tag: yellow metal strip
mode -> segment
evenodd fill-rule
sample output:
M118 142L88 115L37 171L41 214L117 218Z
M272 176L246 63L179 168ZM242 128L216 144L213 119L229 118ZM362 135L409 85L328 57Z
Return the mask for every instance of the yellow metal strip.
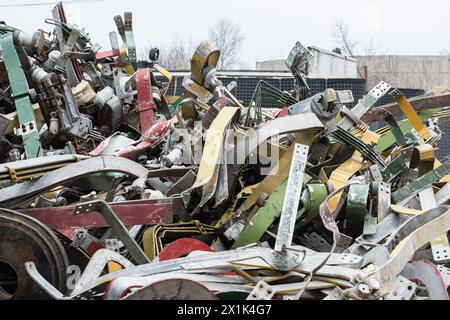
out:
M258 200L263 193L270 195L286 180L289 174L290 166L294 149L295 143L300 143L306 145L310 145L317 133L311 132L306 132L302 134L298 134L296 139L284 153L281 157L280 161L277 165L262 182L258 184L254 191L251 194L239 208L236 212L237 216L251 208Z
M395 99L405 116L406 116L413 127L425 141L426 141L433 137L425 126L420 118L404 95L398 91L397 96L396 94Z
M147 228L143 234L143 238L142 239L144 252L151 261L154 260L155 256L155 252L154 248L155 240L154 242L156 230L156 228L160 228L160 226L153 226L148 228Z
M112 273L120 270L123 269L121 265L113 261L108 261L110 262L107 262L108 273Z
M238 109L233 107L224 107L219 113L216 118L212 123L208 131L198 172L197 177L192 189L198 188L204 186L209 186L214 183L214 177L217 173L217 169L221 155L223 151L224 135L225 137L226 130L237 113Z
M414 209L408 208L401 206L393 204L391 204L391 209L394 213L407 215L410 216L414 216L419 215L423 213L423 211Z

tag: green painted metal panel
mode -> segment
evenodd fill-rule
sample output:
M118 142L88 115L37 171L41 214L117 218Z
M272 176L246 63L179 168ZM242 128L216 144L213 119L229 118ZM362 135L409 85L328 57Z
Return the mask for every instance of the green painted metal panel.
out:
M42 149L37 129L36 121L33 108L29 96L29 87L23 70L13 41L13 37L11 33L1 36L0 37L0 45L2 49L3 57L8 75L13 99L14 99L20 127L15 129L17 135L22 135L26 158L33 158L42 156Z

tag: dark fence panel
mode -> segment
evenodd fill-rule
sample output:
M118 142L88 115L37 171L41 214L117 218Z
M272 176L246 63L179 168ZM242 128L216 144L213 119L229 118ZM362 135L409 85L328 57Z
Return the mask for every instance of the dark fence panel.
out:
M244 105L248 105L252 97L256 87L259 81L262 80L267 82L281 91L291 91L294 87L294 78L255 77L246 76L242 77L234 77L224 76L218 78L226 85L232 81L237 82L237 87L233 93L238 99L243 101ZM356 101L364 95L365 91L365 79L308 79L307 81L311 90L311 94L315 94L323 91L327 88L331 88L339 90L352 90L354 96ZM183 91L182 88L182 83L183 77L179 76L175 76L172 81L169 87L168 92L169 95L181 95Z
M294 79L292 78L256 77L248 76L239 77L223 76L218 78L226 85L233 81L237 82L237 87L234 92L234 95L246 105L250 102L258 82L261 80L265 81L282 91L291 91L294 87ZM312 95L323 91L327 88L332 88L338 90L351 90L355 99L355 103L352 106L356 104L359 99L361 99L366 92L365 83L365 79L320 79L314 78L307 80ZM183 91L182 86L183 77L179 76L175 76L169 87L168 92L169 95L181 95ZM407 98L417 96L425 93L424 90L400 88ZM392 98L388 95L386 95L376 104L379 106L393 102Z
M232 93L247 106L251 99L258 82L262 79L282 91L289 91L293 89L294 85L294 78L256 77L246 76L240 77L224 76L218 78L226 85L232 81L237 82L237 87ZM353 106L361 99L366 92L365 83L365 79L308 79L307 82L310 87L312 95L323 91L327 88L331 88L339 90L351 90L355 100ZM442 126L442 130L444 133L443 137L438 144L437 157L442 158L450 153L450 123ZM180 95L183 93L182 84L183 77L179 76L175 76L168 90L168 95ZM424 90L400 88L407 98L425 94ZM393 99L387 94L375 105L377 106L392 103ZM371 123L371 129L376 129L386 125L384 122Z

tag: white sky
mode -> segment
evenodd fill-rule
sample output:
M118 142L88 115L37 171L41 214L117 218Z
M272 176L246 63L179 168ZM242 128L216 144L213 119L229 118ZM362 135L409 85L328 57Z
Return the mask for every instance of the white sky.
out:
M95 42L99 42L105 49L109 49L108 31L116 30L113 19L114 15L129 11L133 12L135 38L138 48L150 43L165 44L173 37L183 37L197 41L206 40L209 27L222 17L228 17L240 24L246 37L241 54L241 59L251 68L255 68L255 61L286 58L290 50L297 40L307 45L315 45L328 50L335 48L332 23L341 20L348 24L353 38L364 41L374 37L375 42L382 47L385 53L398 54L436 55L445 47L450 47L450 0L390 0L317 0L313 1L289 0L189 0L152 0L148 1L130 0L109 0L105 2L72 4L65 4L67 17L77 24L85 27ZM44 18L50 18L52 5L6 8L0 7L0 20L23 30L34 31L40 28L51 30L44 22ZM0 5L46 2L50 0L0 0Z

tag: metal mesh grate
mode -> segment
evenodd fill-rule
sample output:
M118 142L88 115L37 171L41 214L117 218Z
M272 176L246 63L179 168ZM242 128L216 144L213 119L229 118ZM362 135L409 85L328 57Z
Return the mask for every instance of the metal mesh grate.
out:
M283 78L263 77L228 77L218 77L226 85L232 81L236 81L237 85L233 92L237 99L243 101L244 105L248 106L252 98L259 81L264 81L282 91L291 91L294 87L294 77ZM352 90L355 101L350 107L354 106L363 96L366 92L365 83L365 79L308 79L307 81L311 91L311 95L322 92L327 88L331 88L339 90ZM441 127L444 134L438 145L437 155L440 159L450 153L450 124L446 124ZM182 86L183 76L175 76L172 81L167 93L169 95L181 95L183 92ZM400 88L404 95L408 98L424 94L424 90ZM263 107L281 107L280 101L272 99L269 97L263 101ZM377 106L392 103L393 99L388 94L378 101ZM386 125L383 121L370 124L373 130ZM157 80L163 80L162 78Z
M248 105L250 102L259 81L261 80L266 82L278 89L282 91L291 91L294 87L294 77L285 78L263 77L219 77L220 80L226 85L232 81L237 82L237 87L233 93L237 99L243 101L244 105ZM356 101L364 95L365 91L365 79L308 79L307 81L311 90L311 94L315 94L323 91L328 88L343 90L345 89L352 90ZM170 95L181 95L183 91L182 86L183 76L175 76L172 81L167 93Z

